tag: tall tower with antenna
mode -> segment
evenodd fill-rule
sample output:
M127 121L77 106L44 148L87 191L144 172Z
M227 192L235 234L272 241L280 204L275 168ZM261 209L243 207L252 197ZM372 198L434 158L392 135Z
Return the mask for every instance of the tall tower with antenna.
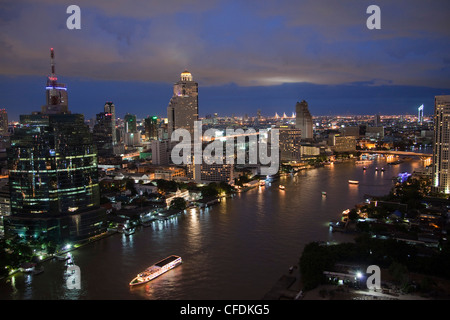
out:
M48 114L61 113L70 113L68 109L68 101L67 88L65 84L59 83L55 71L55 67L54 50L52 47L50 50L51 66L51 72L47 79L46 92L46 105L41 107L42 113Z

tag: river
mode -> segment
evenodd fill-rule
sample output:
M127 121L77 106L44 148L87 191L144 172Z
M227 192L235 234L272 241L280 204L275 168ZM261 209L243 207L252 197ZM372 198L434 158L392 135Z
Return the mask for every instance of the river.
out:
M205 300L246 300L261 299L287 269L298 262L304 246L311 241L351 241L351 235L329 232L328 221L339 219L343 210L363 201L364 194L383 195L388 193L393 184L392 178L401 172L414 170L423 166L423 162L414 160L397 165L388 165L381 159L367 166L367 170L363 171L363 165L348 162L302 171L295 176L287 176L264 187L259 187L227 199L205 210L194 209L169 220L154 222L152 226L138 229L132 236L116 234L72 251L74 263L80 268L80 289L72 289L67 286L64 262L53 260L44 263L45 271L39 275L17 274L0 282L0 299L110 299ZM130 288L128 284L136 274L152 264L172 254L183 257L183 264L147 284ZM359 180L359 185L350 185L347 180ZM375 171L375 167L383 167L385 172ZM281 183L286 187L283 191L277 187ZM327 197L321 195L322 191L327 191Z

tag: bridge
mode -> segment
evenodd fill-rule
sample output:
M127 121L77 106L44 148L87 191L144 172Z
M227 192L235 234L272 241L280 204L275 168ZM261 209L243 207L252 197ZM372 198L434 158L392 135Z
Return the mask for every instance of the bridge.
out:
M383 154L394 155L411 156L428 157L432 157L433 155L434 154L426 153L415 152L405 151L385 150L359 150L360 152L365 153L370 153Z

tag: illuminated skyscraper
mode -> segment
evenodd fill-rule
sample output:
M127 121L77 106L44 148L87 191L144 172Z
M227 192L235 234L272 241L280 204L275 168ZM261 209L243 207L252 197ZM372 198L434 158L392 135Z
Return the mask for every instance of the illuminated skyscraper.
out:
M194 121L198 121L198 83L194 82L191 73L186 70L181 74L180 81L174 84L173 95L170 101L167 109L168 121L168 132L169 138L174 130L181 128L187 129L193 137L194 125Z
M92 140L92 136L88 127L84 122L84 116L80 114L33 114L20 116L20 127L16 129L11 139L11 146L8 150L8 162L11 204L11 215L5 221L5 232L10 235L16 234L24 238L42 238L48 241L61 242L66 240L75 241L80 241L96 235L104 231L105 212L100 207L100 199L97 163L97 150Z
M52 105L38 113L20 116L20 124L11 137L11 146L8 150L8 160L11 213L4 221L6 236L17 236L27 239L38 239L60 243L67 241L75 242L82 241L106 231L105 219L106 211L100 207L100 196L98 176L97 150L93 141L92 136L82 114L69 114L66 101L56 99Z
M434 127L433 156L433 170L432 174L434 191L447 194L450 194L450 167L449 169L450 161L449 151L450 145L450 95L435 96Z
M308 107L308 103L304 100L300 102L297 102L296 107L296 128L301 130L302 141L303 140L309 140L313 139L313 126L312 117L309 111Z

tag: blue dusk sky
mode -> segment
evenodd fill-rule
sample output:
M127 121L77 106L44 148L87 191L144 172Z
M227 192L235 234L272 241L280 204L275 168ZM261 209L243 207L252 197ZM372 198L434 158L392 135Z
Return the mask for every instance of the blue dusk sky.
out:
M220 115L255 115L259 108L263 115L292 114L297 101L307 100L312 115L390 114L415 114L419 105L424 104L426 114L432 114L435 95L450 94L450 1L446 0L342 0L279 0L275 1L233 0L157 0L128 1L100 0L53 1L47 0L2 0L0 4L0 108L7 108L10 120L18 120L19 115L38 111L45 102L45 83L50 71L49 49L54 47L56 71L59 81L67 85L69 94L69 109L74 113L84 113L87 119L102 111L105 101L114 101L118 118L129 112L140 118L150 115L166 116L166 109L172 94L172 87L184 69L188 69L199 84L199 116L216 113ZM69 30L65 23L70 16L65 9L73 3L81 8L81 30ZM369 15L366 10L373 3L381 8L381 29L369 30L366 25Z

